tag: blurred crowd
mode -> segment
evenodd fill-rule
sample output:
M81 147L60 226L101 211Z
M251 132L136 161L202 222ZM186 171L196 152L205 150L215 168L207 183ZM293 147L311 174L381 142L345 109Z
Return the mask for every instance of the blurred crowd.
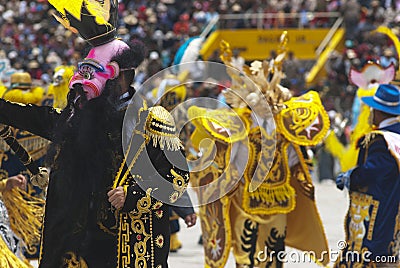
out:
M214 18L222 14L245 14L246 19L226 21L225 25L218 25L233 28L247 27L246 28L256 27L257 21L253 18L246 16L253 13L266 13L275 14L308 12L306 16L297 20L273 18L263 20L262 28L287 27L301 25L305 27L316 25L324 26L318 20L312 17L309 12L330 11L337 11L340 6L340 1L312 0L287 0L283 1L269 0L207 0L188 1L166 0L159 1L151 0L147 1L141 0L119 0L119 35L126 41L135 38L141 39L148 48L148 60L145 67L146 76L142 78L148 77L171 64L177 50L188 37L200 34L206 25ZM55 21L47 1L41 0L34 1L18 0L0 0L0 59L9 59L11 68L27 70L34 79L47 83L50 81L52 72L56 65L69 64L75 65L82 57L85 46L83 40L67 31Z
M393 29L396 34L400 32L398 27L400 22L400 0L261 0L192 0L188 1L168 0L119 0L119 36L124 40L139 39L143 41L148 49L147 59L137 72L140 82L171 65L178 48L190 37L199 35L212 19L223 14L245 14L241 19L226 20L217 27L248 28L260 27L260 22L249 15L256 13L275 14L270 18L262 19L261 28L312 27L329 27L332 22L329 18L319 18L312 15L318 12L341 12L346 30L345 50L333 52L326 65L327 77L319 80L313 88L324 93L324 103L328 110L333 109L348 117L351 113L351 106L356 88L349 84L347 76L351 66L360 70L368 60L378 62L385 67L392 63L398 66L396 50L388 38L370 32L381 24ZM4 62L14 69L28 71L34 80L45 85L51 82L54 67L62 64L75 65L86 53L86 45L81 38L64 29L53 17L47 1L0 0L0 71L4 70ZM304 79L307 70L304 64L296 59L296 55L290 52L283 67L287 75L282 83L298 95L307 89ZM219 62L217 50L208 60ZM237 62L243 65L244 61L239 55L235 55ZM195 93L203 96L208 91ZM270 58L274 58L275 52L271 51ZM291 18L289 14L298 14ZM213 95L218 96L212 89Z
M394 44L386 35L374 32L379 26L385 26L390 28L395 35L399 36L400 32L400 1L393 0L381 1L374 0L370 1L364 1L348 0L343 6L343 15L345 30L345 46L343 50L332 52L326 65L327 78L318 81L316 89L326 92L325 101L325 105L328 110L333 109L339 112L345 116L351 119L351 107L354 95L357 87L349 83L348 75L351 67L359 71L369 62L374 62L386 69L391 63L398 69L399 65L397 52Z

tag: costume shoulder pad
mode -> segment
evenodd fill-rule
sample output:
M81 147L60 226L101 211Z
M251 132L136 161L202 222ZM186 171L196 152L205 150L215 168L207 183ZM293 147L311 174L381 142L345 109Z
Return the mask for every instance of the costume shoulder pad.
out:
M230 144L247 138L251 123L248 115L245 114L245 111L228 109L217 109L213 110L195 106L191 106L188 111L188 116L189 118L196 128L196 132L201 132L221 142Z
M292 98L284 103L285 107L276 117L276 121L279 132L289 141L302 146L314 146L323 140L329 129L330 124L328 115L323 106L317 92L313 91L310 91L301 96Z
M176 133L176 128L174 120L171 114L164 108L160 106L155 106L150 108L149 109L149 113L146 120L145 129L146 134L150 137L153 142L154 147L159 147L163 150L165 148L169 150L176 151L184 148L181 142Z

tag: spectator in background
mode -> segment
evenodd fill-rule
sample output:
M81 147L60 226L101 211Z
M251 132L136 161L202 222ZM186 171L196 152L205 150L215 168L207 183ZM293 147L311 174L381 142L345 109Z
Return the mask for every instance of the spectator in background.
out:
M381 66L385 68L389 66L391 65L389 64L393 64L396 68L396 70L398 66L398 62L397 59L393 56L393 52L391 48L386 48L384 51L382 56L381 56L379 61Z
M159 54L157 51L151 51L149 55L149 59L147 67L147 78L149 78L156 74L160 71L162 70L162 63L160 59Z
M189 34L189 29L190 25L189 21L190 17L189 14L185 13L179 17L179 21L174 24L173 29L174 33L178 36L184 36Z
M367 16L371 16L374 22L374 24L379 25L383 23L384 19L385 10L384 9L381 5L380 7L380 2L377 0L373 0L370 5L370 8L367 13Z
M240 56L240 50L238 49L234 49L233 51L231 63L232 65L241 71L243 71L243 67L245 63L245 62L244 58Z
M342 6L341 11L344 21L344 23L346 31L345 35L345 39L353 39L357 32L357 27L360 20L361 14L361 7L357 0L349 0Z
M286 75L287 80L290 84L290 88L291 90L294 85L296 88L302 88L304 84L304 79L301 65L299 61L294 56L294 55L293 51L288 51L288 56L283 63L283 71Z

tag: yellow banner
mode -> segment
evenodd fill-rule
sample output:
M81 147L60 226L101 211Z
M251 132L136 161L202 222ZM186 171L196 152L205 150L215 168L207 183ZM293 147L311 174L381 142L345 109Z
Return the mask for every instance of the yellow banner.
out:
M279 43L279 39L282 33L283 29L263 30L252 29L248 30L239 30L232 29L228 30L220 30L213 32L205 42L200 52L204 60L208 60L213 53L219 49L220 40L224 40L230 43L232 49L238 49L241 51L240 55L246 59L244 60L260 60L268 58L271 50L277 50ZM330 29L290 29L288 32L288 51L293 51L297 59L312 60L316 58L315 51L327 34Z

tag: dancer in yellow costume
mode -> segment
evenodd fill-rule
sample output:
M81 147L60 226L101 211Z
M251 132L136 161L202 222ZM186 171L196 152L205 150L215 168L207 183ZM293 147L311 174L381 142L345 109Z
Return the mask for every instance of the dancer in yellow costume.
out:
M352 68L349 77L350 82L358 86L358 88L355 101L360 103L360 113L357 118L353 119L358 123L355 124L350 137L350 141L348 146L344 146L339 140L333 132L329 134L325 142L326 149L339 160L341 167L341 171L344 172L355 167L359 150L357 147L358 140L372 130L372 124L369 120L370 116L370 108L360 102L362 97L368 97L374 95L379 84L399 84L400 78L400 74L397 69L397 74L395 78L396 71L393 65L392 65L385 69L375 63L367 63L363 69L360 72ZM370 34L377 33L386 35L393 43L398 54L400 51L400 41L390 28L384 26L380 26ZM393 79L398 81L393 81Z
M227 72L233 79L231 88L225 92L226 101L234 110L225 109L209 110L194 106L189 109L189 116L196 128L192 136L193 145L202 153L200 167L208 167L191 173L191 182L198 187L199 201L202 205L199 212L202 228L206 267L224 267L232 247L237 267L282 267L285 245L300 249L314 252L316 261L326 265L329 261L329 256L323 254L328 248L324 230L315 203L314 191L304 146L314 146L323 139L329 128L329 119L316 92L310 92L299 97L292 97L289 90L279 85L282 76L281 65L286 53L286 33L282 39L279 56L272 62L254 62L249 66L244 66L244 71L260 90L252 90L239 73L231 70L231 57L232 53L228 44L223 42L221 47L222 53L221 58L227 67ZM271 133L272 119L276 121L276 129ZM273 118L266 118L270 106ZM225 195L220 194L223 189L232 189ZM258 115L266 116L263 118L255 118L252 109ZM260 100L265 98L269 104L264 105ZM243 159L248 151L249 158ZM244 171L243 176L238 175Z
M350 143L345 147L339 140L334 131L331 132L327 137L325 141L326 149L335 157L339 160L342 172L355 167L359 150L357 143L359 139L372 130L372 125L369 119L370 117L370 108L361 102L361 98L374 95L379 84L386 84L392 81L395 75L395 69L393 65L391 65L387 68L383 68L379 65L371 62L366 64L362 70L358 72L355 68L350 69L349 80L358 87L354 103L359 106L359 114L353 115L355 123L350 136Z
M69 91L69 82L74 74L76 68L74 66L62 65L55 68L53 78L53 82L49 85L46 99L43 105L49 105L57 108L64 109L67 104L67 95Z

